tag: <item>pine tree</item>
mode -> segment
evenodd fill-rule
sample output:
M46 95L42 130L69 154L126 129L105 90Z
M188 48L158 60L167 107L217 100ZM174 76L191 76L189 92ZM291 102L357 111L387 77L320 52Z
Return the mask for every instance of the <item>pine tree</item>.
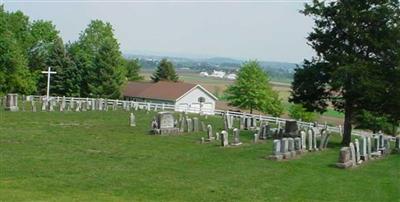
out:
M162 59L157 67L151 78L154 82L163 81L171 81L176 82L180 79L179 78L172 63L165 58L163 59Z
M226 92L229 103L234 106L245 109L249 109L251 114L255 110L257 110L277 116L281 115L283 111L283 108L277 92L273 91L269 83L269 79L267 74L263 71L258 62L254 61L250 61L243 64L238 73L237 79L233 85L229 86Z
M348 145L351 140L351 133L354 116L362 110L366 110L379 115L387 115L395 121L400 119L400 114L396 108L400 107L399 97L400 93L400 71L399 67L400 61L400 31L399 27L400 17L400 3L396 0L367 0L361 1L355 0L347 1L333 1L328 3L324 1L315 1L311 4L307 4L302 12L306 15L314 18L315 24L313 31L307 38L311 47L317 52L316 57L311 60L305 60L303 67L296 69L292 86L292 96L290 101L301 104L310 111L324 112L331 103L336 110L345 112L344 133L342 141L342 145Z
M124 62L125 69L126 73L126 77L128 81L132 81L141 80L143 79L143 77L139 75L141 67L138 59L125 59Z

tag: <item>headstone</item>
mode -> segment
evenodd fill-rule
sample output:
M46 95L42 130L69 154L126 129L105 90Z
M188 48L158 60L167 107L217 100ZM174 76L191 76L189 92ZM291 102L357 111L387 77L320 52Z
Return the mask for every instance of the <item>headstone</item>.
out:
M227 131L223 130L220 135L221 142L221 146L226 147L229 145L228 135Z
M63 112L65 109L66 103L65 96L63 96L61 102L60 109L59 107L60 112Z
M357 164L361 164L362 162L360 156L360 149L359 140L357 139L355 139L355 143L354 144L355 148L355 152L356 162Z
M297 137L295 138L294 139L294 149L296 152L296 154L302 154L303 150L302 149L301 143L302 145L301 141L302 142L301 138Z
M281 152L282 147L281 144L281 140L276 139L274 140L273 141L273 148L272 155L269 156L269 159L276 160L282 160L283 158L283 156Z
M366 161L368 160L367 147L367 138L365 137L361 137L360 142L360 156L361 160Z
M291 157L291 153L288 151L289 143L288 139L286 138L282 138L281 141L281 152L283 156L284 159L289 159Z
M314 143L313 138L313 133L314 133L312 129L311 131L310 127L307 131L307 142L308 150L311 151L312 151L314 147L313 146L313 141Z
M367 137L367 149L368 159L371 159L372 155L372 147L371 138L369 137Z
M350 143L350 156L352 163L353 166L357 165L356 164L356 158L355 147L353 143L351 141Z
M69 106L68 111L73 110L74 110L75 106L74 105L75 100L74 102L74 98L71 98L69 104Z
M245 120L243 116L239 118L239 128L240 130L244 130L244 127L245 123L244 125Z
M192 122L193 120L193 130L194 132L198 132L199 130L199 119L197 117L193 117Z
M181 117L180 120L180 130L179 128L180 132L185 132L186 128L187 128L186 125L187 125L186 120L185 118Z
M214 140L213 134L213 130L211 125L208 125L207 128L207 137L208 137L207 141L211 141Z
M46 111L48 102L47 100L43 100L42 103L41 111Z
M22 106L21 107L22 111L25 111L26 100L26 96L24 95L22 95Z
M287 138L288 140L288 150L291 154L291 157L295 157L296 155L296 153L294 145L294 139L292 138Z
M156 134L165 134L178 133L179 131L179 129L175 127L175 123L173 114L171 113L173 112L158 112L156 120L158 128L157 129L152 131Z
M136 126L135 115L132 113L130 113L130 126L132 127Z
M400 152L400 136L396 136L395 141L395 150L396 152Z
M256 133L254 134L253 143L257 143L258 139L259 139L259 135Z
M317 133L314 131L312 134L313 139L312 143L313 147L313 150L316 151L318 150L317 143Z
M18 111L18 94L7 94L6 99L6 110L12 111L15 112L13 111Z
M384 154L390 154L390 142L389 138L384 138L383 142L384 148Z
M34 99L31 99L31 108L32 112L36 112L36 104Z
M201 123L201 127L202 131L207 131L207 128L204 122L203 121L199 122Z
M193 132L193 128L192 119L188 118L186 118L186 122L187 126L186 132L190 132L188 133Z
M298 132L298 126L297 121L286 121L285 124L285 136L288 137L293 137L297 136Z
M50 112L54 111L54 101L52 97L49 101L49 110Z
M240 130L236 128L234 128L233 131L233 135L234 137L232 145L234 146L238 146L242 144L240 141Z
M82 104L83 103L79 100L77 100L76 103L76 107L75 111L78 112L80 112Z
M220 134L217 132L216 131L215 138L216 140L220 140Z
M351 159L351 151L349 147L342 147L339 154L339 159L337 164L336 162L336 166L340 168L348 168L352 166L353 164L353 163Z
M304 150L302 151L306 150L306 132L303 130L300 131L301 145L301 150Z

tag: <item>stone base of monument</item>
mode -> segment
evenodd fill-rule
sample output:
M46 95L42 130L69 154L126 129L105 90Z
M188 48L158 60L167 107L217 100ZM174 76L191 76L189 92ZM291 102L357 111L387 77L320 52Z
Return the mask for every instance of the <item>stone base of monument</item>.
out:
M336 163L336 166L340 168L348 168L353 166L353 162L351 161L347 161L349 162L341 163Z
M283 159L283 155L278 155L280 154L276 155L272 155L268 156L268 159L273 160L277 160L278 161Z
M238 142L240 143L231 143L232 146L237 146L242 145L242 142Z
M8 111L15 112L19 110L18 106L13 106L11 107L7 107L6 110Z
M302 150L296 150L296 154L299 155L303 154L305 152Z
M157 134L161 135L168 134L175 134L180 133L180 132L179 128L165 128L163 129L155 129L153 130L153 134Z
M292 159L293 158L296 156L297 152L295 151L290 151Z
M290 152L285 152L287 153L283 153L283 158L286 159L290 159L292 157L292 153Z
M372 152L371 154L372 158L378 158L382 156L382 153L379 151L375 152Z

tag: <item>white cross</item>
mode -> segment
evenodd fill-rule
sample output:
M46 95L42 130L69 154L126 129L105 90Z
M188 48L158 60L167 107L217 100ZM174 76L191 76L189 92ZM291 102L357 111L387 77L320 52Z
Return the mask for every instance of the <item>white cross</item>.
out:
M55 74L58 72L51 71L51 67L48 67L48 71L43 71L40 73L47 74L47 95L46 99L47 101L49 100L50 84L50 76L51 74Z

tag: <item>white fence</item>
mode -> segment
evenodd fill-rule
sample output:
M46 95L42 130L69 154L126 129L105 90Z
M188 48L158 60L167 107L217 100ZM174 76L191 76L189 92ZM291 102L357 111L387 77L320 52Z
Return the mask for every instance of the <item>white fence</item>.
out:
M199 112L199 108L193 108L187 107L181 108L177 106L169 104L158 103L144 102L131 101L125 100L105 99L99 98L90 98L68 97L50 97L50 100L54 100L60 103L64 98L66 103L75 102L84 102L91 103L95 100L101 100L105 103L103 104L109 106L121 107L125 107L137 109L154 110L154 111L161 110L169 110L174 111L191 113L195 112ZM217 115L223 115L228 114L235 117L242 117L255 118L255 119L277 124L284 125L286 121L292 121L295 119L288 119L282 118L263 115L259 115L251 114L243 112L225 111L221 110L208 111L200 110L200 114ZM314 125L314 123L307 122L301 121L296 122L301 126L306 127L310 126L317 127L321 129L326 128L330 132L335 132L341 135L343 134L343 131L341 125L337 126L331 126L324 124L320 124ZM353 129L352 134L358 136L370 136L373 134L368 132ZM45 100L46 97L42 96L27 96L37 100Z

